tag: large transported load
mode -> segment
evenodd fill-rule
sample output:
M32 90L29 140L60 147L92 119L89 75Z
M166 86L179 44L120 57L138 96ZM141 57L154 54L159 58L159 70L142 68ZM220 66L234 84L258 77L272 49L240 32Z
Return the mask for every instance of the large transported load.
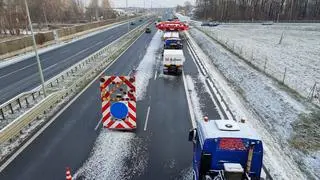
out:
M165 31L184 31L189 29L189 26L186 24L177 20L175 21L166 21L157 23L156 27L160 30Z
M183 50L179 49L165 49L163 55L163 72L164 74L168 74L181 75L182 73L183 64L185 60L184 53L183 55Z
M206 120L197 122L197 128L190 131L189 136L189 140L194 142L193 172L195 180L200 180L204 179L209 180L239 180L260 179L263 156L263 145L260 139L252 129L250 129L246 123L239 123L232 120Z

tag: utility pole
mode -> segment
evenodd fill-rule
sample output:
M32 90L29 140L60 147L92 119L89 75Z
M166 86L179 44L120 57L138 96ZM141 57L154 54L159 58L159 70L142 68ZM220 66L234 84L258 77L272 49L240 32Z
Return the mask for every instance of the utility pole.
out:
M127 16L129 20L128 6L128 0L126 0L126 6ZM128 19L128 33L130 30L130 23Z
M99 4L98 5L99 1L97 0L95 0L95 4L96 2L95 7L95 11L96 21L100 20L99 19L99 17L97 16L99 16L98 12Z
M30 29L32 34L33 44L33 48L35 52L35 54L37 61L39 73L42 86L43 93L46 98L46 92L44 82L44 78L41 65L40 59L38 54L37 47L36 43L33 29L31 20L28 6L27 0L25 0L25 3L27 15L29 23Z
M45 5L44 3L43 8L43 12L45 20L46 25L48 28L48 22L46 14Z
M150 8L151 6L150 11L150 15L152 12L152 5L153 1L151 0L150 1Z

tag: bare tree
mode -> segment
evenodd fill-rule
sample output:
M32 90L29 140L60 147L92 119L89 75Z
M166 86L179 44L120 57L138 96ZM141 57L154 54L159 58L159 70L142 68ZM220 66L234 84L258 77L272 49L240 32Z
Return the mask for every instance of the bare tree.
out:
M109 1L110 0L102 0L102 11L104 19L114 18L115 16L114 12L111 7L111 5Z
M232 20L291 20L289 19L295 20L320 19L320 0L196 0L196 11L195 15L201 19L209 19L225 21Z

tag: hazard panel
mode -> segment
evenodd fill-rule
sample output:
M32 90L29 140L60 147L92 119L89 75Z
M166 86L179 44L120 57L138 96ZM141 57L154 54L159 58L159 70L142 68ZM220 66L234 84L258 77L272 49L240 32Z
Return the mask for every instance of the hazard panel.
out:
M104 128L112 129L127 130L131 130L136 129L136 98L135 77L133 76L105 76L100 78L100 85L102 105L102 114L103 118L102 120Z

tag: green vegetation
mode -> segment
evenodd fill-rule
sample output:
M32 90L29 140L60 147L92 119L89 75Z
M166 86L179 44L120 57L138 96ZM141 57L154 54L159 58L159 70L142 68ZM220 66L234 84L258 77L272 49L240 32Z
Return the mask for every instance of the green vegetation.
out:
M296 121L292 125L294 131L294 135L291 137L290 142L292 146L304 152L316 151L320 150L320 120L320 110L318 109L308 114L301 114L300 116L300 120Z

